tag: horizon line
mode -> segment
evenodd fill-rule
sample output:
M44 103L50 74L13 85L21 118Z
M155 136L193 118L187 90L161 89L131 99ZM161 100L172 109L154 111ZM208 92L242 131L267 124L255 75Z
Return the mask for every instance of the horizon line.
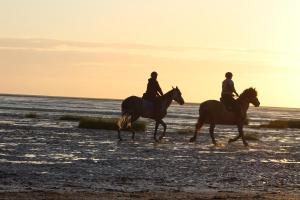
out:
M55 98L73 99L94 100L107 100L118 101L122 101L125 99L111 98L109 97L105 98L89 97L71 96L61 96L51 95L33 94L29 94L11 93L0 93L0 96L4 96L21 97L38 97ZM296 109L300 109L300 107L288 107L282 106L284 107L274 106L261 106L259 107L266 108L275 108ZM195 105L194 104L200 105L201 102L185 102L185 104Z

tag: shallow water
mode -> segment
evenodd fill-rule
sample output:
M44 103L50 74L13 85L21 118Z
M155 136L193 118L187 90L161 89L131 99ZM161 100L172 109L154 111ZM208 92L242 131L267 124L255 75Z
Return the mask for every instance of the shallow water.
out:
M166 138L160 143L153 143L153 124L151 120L144 119L147 123L147 131L137 133L135 141L130 141L130 133L123 133L123 137L129 140L122 142L118 142L116 132L112 131L78 129L78 122L60 121L59 117L67 114L72 115L107 117L117 117L120 113L121 101L39 97L7 96L0 96L0 191L39 190L113 191L147 191L168 190L197 191L205 189L212 189L220 191L242 190L265 191L289 190L300 191L300 129L257 129L252 127L276 119L300 119L300 109L266 108L258 108L250 107L248 115L251 125L245 127L245 134L254 134L260 139L255 141L249 141L250 147L244 147L241 140L229 145L226 142L237 134L236 128L232 126L217 126L215 131L216 139L221 145L217 147L212 145L208 132L207 125L203 128L196 143L188 143L192 133L180 133L180 131L192 130L198 116L198 105L192 104L181 106L175 104L171 106L165 121L168 126ZM34 112L38 114L38 119L28 119L23 116L30 112Z

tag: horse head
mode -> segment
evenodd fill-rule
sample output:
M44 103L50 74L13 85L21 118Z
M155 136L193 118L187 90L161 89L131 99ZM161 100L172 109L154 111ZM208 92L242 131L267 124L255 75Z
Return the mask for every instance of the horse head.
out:
M180 91L178 87L176 85L176 88L173 87L172 92L172 99L176 101L178 104L182 105L184 104L184 100Z
M260 103L257 97L257 93L256 89L251 87L251 88L246 89L240 96L239 99L245 99L250 103L254 105L256 107L257 107L261 104Z

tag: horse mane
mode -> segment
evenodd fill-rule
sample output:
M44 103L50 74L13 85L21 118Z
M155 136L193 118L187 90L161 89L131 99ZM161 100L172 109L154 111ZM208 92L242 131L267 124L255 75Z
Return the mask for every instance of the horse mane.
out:
M238 99L243 99L248 98L254 96L256 97L257 96L257 92L255 88L251 87L249 88L244 90L240 95Z
M172 89L163 95L158 97L160 100L165 98L169 97L174 90L174 88Z

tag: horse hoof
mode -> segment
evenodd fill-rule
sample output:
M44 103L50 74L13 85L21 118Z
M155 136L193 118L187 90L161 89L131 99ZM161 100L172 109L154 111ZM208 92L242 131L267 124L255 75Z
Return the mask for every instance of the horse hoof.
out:
M194 138L193 136L190 140L190 142L195 142L196 140L195 136Z

